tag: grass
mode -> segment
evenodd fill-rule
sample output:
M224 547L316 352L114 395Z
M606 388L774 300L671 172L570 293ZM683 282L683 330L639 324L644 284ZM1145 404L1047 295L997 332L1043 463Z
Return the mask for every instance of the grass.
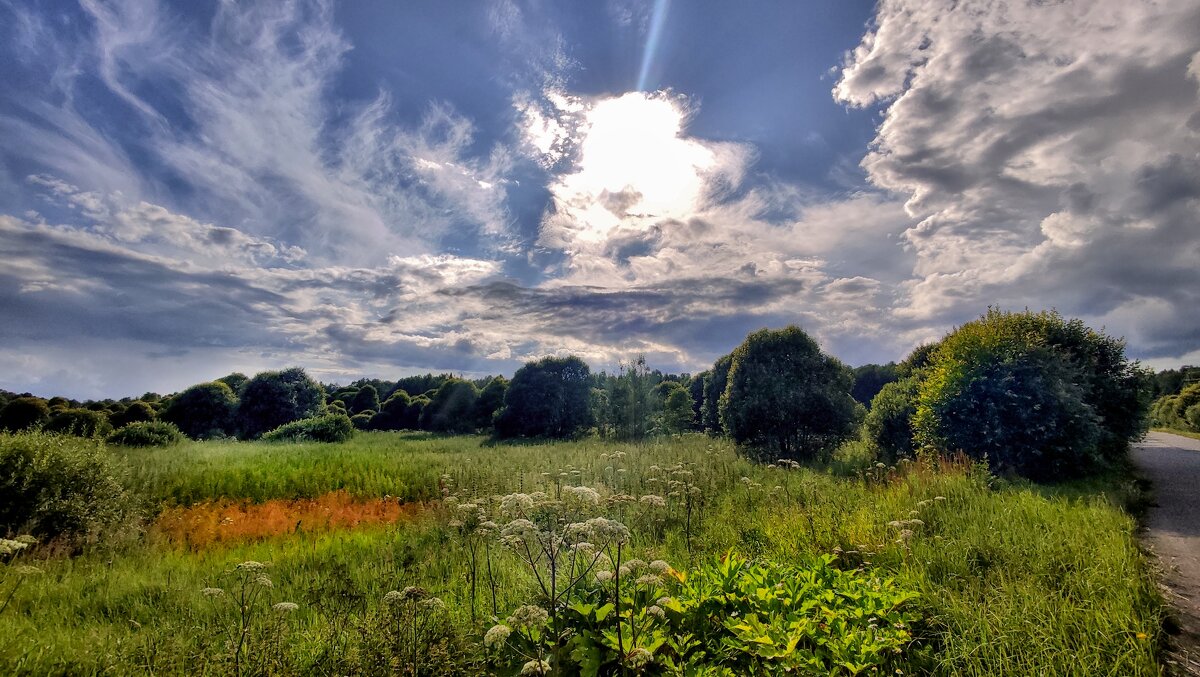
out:
M1200 440L1200 432L1188 431L1170 428L1152 428L1152 432L1160 432L1172 434Z
M480 438L371 433L341 445L196 442L165 450L113 450L131 464L135 489L154 502L178 507L218 500L316 499L334 490L367 500L389 496L427 502L449 493L467 499L519 491L554 491L560 482L598 487L602 493L660 494L666 467L683 464L704 496L689 539L681 512L624 508L619 516L633 529L632 554L645 559L663 559L680 569L730 549L761 560L794 563L835 552L839 566L877 571L920 595L916 605L925 620L914 630L926 652L913 651L913 669L948 675L1158 675L1163 610L1125 505L1138 497L1136 488L1120 476L1047 488L995 480L977 467L956 463L838 477L820 469L789 470L750 464L726 442L695 435L638 446L591 440L538 445L486 446ZM0 619L0 674L232 673L223 643L230 621L199 593L206 586L230 588L230 570L244 560L269 561L270 602L296 601L300 610L263 631L262 651L281 646L275 670L294 673L347 674L361 663L385 591L420 584L445 601L466 656L472 653L493 612L487 595L477 596L472 620L466 549L443 510L433 503L418 518L348 530L294 533L251 543L229 542L189 551L154 539L96 544L84 556L35 562L45 573L27 580ZM532 599L533 580L514 558L494 548L499 617ZM916 519L907 538L895 522Z

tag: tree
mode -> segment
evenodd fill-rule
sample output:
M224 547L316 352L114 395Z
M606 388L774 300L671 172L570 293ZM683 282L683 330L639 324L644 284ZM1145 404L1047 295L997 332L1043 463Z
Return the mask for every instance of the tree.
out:
M914 432L912 419L916 411L916 401L919 390L920 382L916 377L909 377L904 379L886 384L873 399L869 410L864 419L863 427L867 438L874 443L879 454L879 460L890 464L901 458L914 456Z
M50 420L50 410L46 401L36 397L18 397L9 401L0 411L0 429L10 432L16 432L41 427Z
M229 386L232 391L236 394L240 392L242 388L249 380L247 376L239 372L235 372L216 380L222 382Z
M410 404L410 398L404 390L396 390L388 400L381 405L377 414L371 418L368 429L377 430L399 430L403 428L406 412Z
M733 352L726 390L720 401L720 414L723 425L734 440L759 458L813 458L831 449L854 432L861 408L851 397L852 374L848 368L835 358L823 354L814 340L796 326L778 330L762 330L752 334Z
M499 437L542 437L565 438L591 426L592 417L589 405L590 386L589 381L590 371L586 363L576 357L558 358L549 357L526 364L516 372L505 395L505 405L496 419L496 432Z
M131 423L138 422L151 422L157 420L157 415L152 407L148 404L139 400L131 403L122 412L111 417L111 421L114 428L120 428Z
M664 401L662 417L663 429L670 434L679 434L692 430L694 417L692 398L688 390L680 384L675 383L675 387L669 389Z
M611 391L609 397L611 409L610 418L617 438L632 440L643 440L651 430L660 399L644 357L639 355L628 363L622 363L620 376L609 380Z
M184 434L193 439L204 439L232 434L234 430L234 414L238 405L238 400L228 385L222 382L210 382L192 386L171 399L162 416L165 421L175 424Z
M430 398L422 394L411 398L408 407L406 408L401 426L402 429L413 430L420 430L424 410L430 403Z
M475 427L480 430L487 430L492 428L495 416L504 404L504 399L508 386L508 380L501 376L497 376L488 381L480 392L475 404L474 417Z
M709 372L706 371L692 376L688 383L689 394L693 403L692 428L696 430L702 429L705 382Z
M48 432L60 433L84 437L103 437L113 430L108 418L104 413L85 409L64 409L53 415L44 428Z
M478 398L478 392L473 384L467 381L455 378L445 381L438 389L422 413L422 428L437 432L466 434L476 431L475 405Z
M872 400L886 384L896 381L899 377L897 373L897 368L894 362L882 365L870 364L854 368L853 373L854 380L851 393L855 400L864 405L869 405Z
M245 384L237 410L237 419L240 435L245 439L254 439L266 432L293 421L317 416L324 413L324 392L322 387L308 376L302 368L294 367L280 371L270 371L259 373Z
M1041 480L1075 476L1095 471L1125 455L1129 441L1141 434L1146 405L1142 390L1144 375L1138 366L1125 359L1123 342L1091 330L1078 320L1065 320L1055 312L1009 313L990 308L982 318L963 325L947 336L935 349L921 385L914 423L917 443L944 453L961 452L978 459L986 455L998 470Z
M362 387L354 396L349 405L349 409L352 413L356 414L364 412L368 410L374 411L378 411L380 406L378 392L374 386L368 384Z
M719 405L720 399L726 389L729 371L732 363L732 355L726 355L715 361L712 368L705 379L702 424L705 431L714 436L725 434L725 429L719 411Z

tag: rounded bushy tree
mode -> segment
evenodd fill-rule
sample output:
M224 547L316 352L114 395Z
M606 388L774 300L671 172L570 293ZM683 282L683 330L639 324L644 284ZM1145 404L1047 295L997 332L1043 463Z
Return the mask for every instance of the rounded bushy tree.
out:
M193 439L207 439L231 434L234 426L234 414L238 404L238 400L228 385L222 382L211 382L194 385L171 399L162 416L163 420L174 424L186 435Z
M688 389L678 382L672 382L672 387L668 387L663 401L662 420L663 431L670 434L681 434L692 429L694 417L692 397Z
M140 421L131 423L119 428L107 437L108 444L133 447L169 446L182 442L185 438L181 431L173 424L163 421Z
M580 359L574 356L563 358L548 357L528 363L516 372L505 395L505 405L496 419L495 427L497 435L503 438L518 437L542 437L567 438L592 425L592 413L590 407L590 368Z
M1007 313L992 309L980 319L963 325L947 336L934 351L920 388L914 423L917 443L942 453L961 452L978 459L986 455L997 469L1040 480L1083 475L1124 454L1129 441L1140 434L1145 406L1141 391L1142 375L1137 366L1124 359L1123 343L1087 328L1078 320L1065 321L1056 313Z
M890 464L901 458L912 457L915 451L912 419L916 411L916 403L920 382L916 377L909 377L904 379L886 384L872 400L870 408L865 417L863 425L866 436L875 446L879 454L879 460Z
M50 408L45 400L35 397L18 397L9 401L0 411L0 429L10 432L15 432L38 428L46 424L50 419Z
M474 417L476 429L487 430L492 428L495 416L499 410L503 407L505 394L508 388L508 380L501 376L496 376L490 380L480 392L474 406Z
M720 399L726 389L729 371L732 363L732 355L727 355L717 359L711 370L707 372L704 381L704 397L702 407L702 424L705 431L714 436L723 434L725 430L720 417Z
M64 409L53 415L43 429L48 432L67 434L83 437L102 437L107 435L112 429L108 416L101 412L84 409Z
M236 416L240 436L245 439L255 439L264 433L296 420L314 417L324 413L324 390L317 382L310 378L302 368L296 367L278 371L270 371L259 373L244 385Z
M148 422L155 421L157 416L153 408L145 402L139 400L131 403L120 413L110 417L114 428L119 428L131 423L140 422Z
M457 433L470 433L475 431L475 405L478 398L478 392L473 384L461 379L454 378L446 381L439 387L422 413L422 428L436 432Z
M362 387L353 397L349 404L349 410L355 414L365 412L369 410L375 412L379 410L380 406L378 391L374 386L367 384Z
M720 401L720 413L723 425L732 438L754 455L763 458L814 458L830 450L854 432L861 409L850 394L853 378L851 370L836 359L821 352L816 342L798 327L792 326L779 330L762 330L752 334L733 352L727 387Z

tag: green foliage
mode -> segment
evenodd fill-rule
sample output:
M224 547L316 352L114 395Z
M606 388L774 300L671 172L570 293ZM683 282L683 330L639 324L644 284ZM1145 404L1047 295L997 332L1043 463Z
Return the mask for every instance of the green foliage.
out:
M454 378L446 381L440 386L421 414L421 429L447 433L471 433L476 431L476 413L475 408L478 392L473 384L465 380Z
M492 428L495 417L504 405L504 398L510 382L502 376L491 378L480 392L474 407L474 414L475 428L479 430L488 430Z
M379 397L376 388L369 384L364 386L354 394L352 400L348 403L350 413L357 414L369 410L373 412L378 411L380 407Z
M85 409L64 409L53 415L43 429L48 432L67 434L82 437L104 437L111 431L112 427L106 414Z
M340 411L319 416L290 422L264 434L261 438L266 441L311 442L332 443L345 442L354 436L355 426L351 418Z
M660 410L665 388L673 384L666 382L654 383L654 379L643 356L639 355L628 363L622 364L619 376L608 379L607 398L610 409L607 419L612 425L615 438L627 440L643 440L654 431L656 418Z
M882 365L870 364L857 367L853 369L853 385L851 389L851 396L862 405L869 406L873 399L886 384L896 381L899 377L896 364L891 363Z
M194 385L173 398L162 415L163 420L174 424L186 435L193 439L206 439L230 435L234 429L234 415L238 405L238 400L228 385L222 382L210 382Z
M1184 419L1192 432L1200 432L1200 404L1194 404L1185 411Z
M111 422L114 428L121 428L131 423L140 422L148 422L157 420L157 414L151 404L138 400L131 403L121 412L110 417Z
M917 375L931 365L934 354L938 347L938 343L925 343L917 346L900 364L896 366L896 373L899 378L905 378Z
M249 379L246 375L239 372L235 372L216 380L225 384L237 395L249 380Z
M821 352L816 342L800 329L793 326L780 330L763 330L753 333L734 351L726 389L720 400L720 415L725 428L734 440L758 457L798 459L818 457L852 435L859 419L861 408L850 395L852 373L840 361Z
M558 358L548 357L526 364L516 372L505 395L505 405L496 419L496 434L502 438L525 437L540 437L563 438L572 436L591 426L589 367L577 357Z
M361 412L349 418L353 427L357 430L369 430L372 426L372 421L376 414L376 412L368 411Z
M35 397L18 397L9 401L0 411L0 430L11 432L16 432L39 428L50 420L50 410L46 401Z
M1195 411L1200 402L1200 382L1183 388L1178 394L1161 397L1151 405L1149 418L1152 425L1158 427L1193 432L1200 432L1200 425L1197 424Z
M912 458L915 452L913 423L912 419L916 412L916 403L921 381L914 377L909 377L902 380L889 383L884 386L871 402L871 406L864 419L863 426L864 434L875 446L879 455L879 460L890 465L902 458Z
M108 444L132 447L152 447L171 446L181 443L185 438L182 432L173 424L163 421L139 421L124 425L116 430L107 437Z
M669 389L663 403L662 424L664 431L670 434L680 434L688 431L693 428L694 417L693 402L691 395L687 389L681 385L675 383L675 387Z
M720 400L726 389L727 385L729 372L732 364L732 355L727 355L716 360L712 368L707 374L704 381L704 393L702 422L704 430L711 435L719 435L725 432L720 413Z
M1129 442L1141 432L1145 403L1140 392L1141 371L1123 357L1123 343L1087 328L1078 320L1065 321L1056 313L1006 313L991 309L986 315L955 330L938 345L920 390L914 424L918 443L944 453L962 452L979 459L986 455L997 470L1039 479L1060 478L1092 472L1123 455Z
M319 415L324 412L324 392L321 386L309 377L302 368L296 367L278 371L261 372L247 382L243 389L236 413L240 437L247 439L254 439L266 432L290 422Z
M122 524L132 515L134 501L124 485L125 470L105 449L101 441L34 432L0 435L0 493L4 498L0 503L0 532L30 533L45 538L73 538L87 535Z

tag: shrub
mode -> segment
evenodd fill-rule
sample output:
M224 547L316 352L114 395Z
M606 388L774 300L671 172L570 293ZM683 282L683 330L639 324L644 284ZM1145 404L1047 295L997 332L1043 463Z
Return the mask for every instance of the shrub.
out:
M664 431L670 434L680 434L692 429L694 415L692 398L687 388L675 382L674 387L669 388L663 404L662 423Z
M378 411L380 405L377 388L369 384L364 386L357 392L349 403L349 410L355 414L364 412L369 410L373 412Z
M61 411L53 416L43 429L48 432L61 433L84 437L104 437L111 431L112 427L106 414L85 409L67 409Z
M50 410L46 401L35 397L17 397L8 402L0 411L0 429L10 432L16 432L39 428L50 420Z
M290 422L320 415L324 412L324 392L322 387L308 376L303 369L297 367L278 371L261 372L246 383L243 389L236 416L240 434L244 439L253 439L268 431Z
M478 392L473 384L467 381L455 378L445 381L438 389L422 413L421 428L437 432L458 433L470 433L476 430L475 422L476 418L475 405L478 398Z
M111 416L110 420L114 428L120 428L131 423L142 422L156 421L157 415L152 407L144 401L134 401L127 406L121 413Z
M727 384L729 371L732 363L732 355L727 355L717 359L712 368L707 374L704 381L704 398L702 408L702 424L705 431L714 436L723 434L725 430L720 418L719 407L720 398L725 391Z
M794 326L779 330L762 330L752 334L734 351L726 389L720 400L720 413L723 425L732 438L754 455L769 458L813 458L830 450L853 433L860 417L861 406L851 398L852 373L840 361L821 352L816 342L800 329Z
M1185 415L1185 421L1192 431L1196 432L1200 432L1200 404L1195 404L1186 410Z
M171 446L182 442L185 437L178 427L168 422L162 421L140 421L123 425L108 436L107 440L109 444L131 447Z
M503 376L496 376L489 381L479 394L474 407L475 428L483 430L490 429L493 425L495 416L503 406L505 396L509 383Z
M291 422L264 434L261 439L272 441L306 441L332 443L344 442L352 438L356 429L351 418L342 413L338 412Z
M591 426L593 420L590 405L590 368L578 357L557 358L548 357L537 361L527 363L516 372L505 395L505 405L496 419L496 434L501 438L522 437L542 437L567 438Z
M918 443L944 453L963 452L977 459L987 455L996 469L1036 479L1060 478L1092 472L1125 453L1129 440L1140 434L1145 406L1141 393L1141 371L1123 357L1123 343L1087 328L1079 320L1065 321L1056 313L1005 313L992 309L982 318L958 328L939 343L920 389L914 424Z
M236 397L228 385L222 382L209 382L190 387L171 400L162 417L165 421L175 424L184 434L193 439L204 439L224 436L233 432L234 422L234 415L238 402Z
M352 427L358 430L367 430L371 428L371 422L376 413L376 412L367 411L356 414L350 418L352 425Z
M910 457L914 455L914 432L912 419L916 411L916 401L919 390L919 380L913 376L902 380L886 384L872 400L870 409L864 419L864 433L876 448L880 461L890 464L903 457Z
M133 497L123 483L127 471L104 448L102 443L96 440L33 432L0 437L0 493L4 498L0 503L0 531L24 532L47 538L82 536L116 526L132 516Z

